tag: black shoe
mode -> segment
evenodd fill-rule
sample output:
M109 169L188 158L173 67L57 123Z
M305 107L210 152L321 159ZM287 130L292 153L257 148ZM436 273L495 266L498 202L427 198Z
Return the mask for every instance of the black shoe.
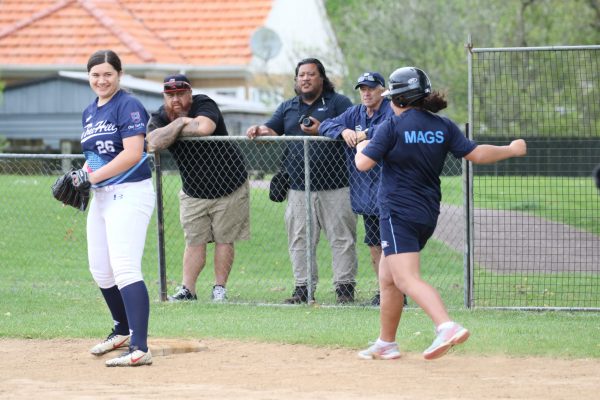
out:
M375 307L379 307L380 305L380 292L378 291L372 298L370 301L370 305Z
M408 304L407 297L404 293L404 306L407 306Z
M354 286L353 282L348 284L339 284L336 288L336 299L337 303L341 304L354 303Z
M168 296L168 300L172 302L183 301L197 300L197 296L196 295L191 293L185 286L183 286L172 296Z
M296 304L307 303L308 295L308 290L307 286L296 286L293 293L292 293L291 297L284 300L284 304ZM311 300L314 301L314 293Z

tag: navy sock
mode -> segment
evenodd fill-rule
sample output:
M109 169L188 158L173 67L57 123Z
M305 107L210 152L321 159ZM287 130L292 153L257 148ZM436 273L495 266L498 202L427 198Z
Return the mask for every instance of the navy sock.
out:
M145 352L148 351L147 340L149 313L149 298L147 289L144 281L139 281L121 288L120 290L126 310L129 323L129 327L132 334L130 342L130 348L136 348Z
M121 294L121 293L116 285L107 289L100 288L102 294L113 318L115 332L120 335L129 335L129 326L126 311Z

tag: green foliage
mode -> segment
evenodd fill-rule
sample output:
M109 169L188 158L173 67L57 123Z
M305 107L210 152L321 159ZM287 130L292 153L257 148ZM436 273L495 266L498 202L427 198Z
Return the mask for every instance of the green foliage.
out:
M348 78L344 82L343 90L349 94L353 93L355 101L360 101L353 88L356 77L365 70L378 70L386 77L398 67L410 65L422 68L429 74L435 90L448 91L449 107L445 112L461 126L467 121L467 58L464 45L471 34L474 47L497 47L583 45L597 44L600 38L599 9L594 2L583 0L514 0L500 1L478 0L419 0L393 1L381 0L361 1L327 0L326 5L329 16L348 65Z

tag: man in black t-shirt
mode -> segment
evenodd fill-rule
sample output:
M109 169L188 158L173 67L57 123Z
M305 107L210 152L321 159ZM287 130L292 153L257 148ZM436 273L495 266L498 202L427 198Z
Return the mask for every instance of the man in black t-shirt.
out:
M205 264L207 243L215 242L214 262L215 280L212 296L213 302L226 300L226 284L234 259L234 241L249 239L249 184L244 158L238 146L233 142L217 140L177 140L178 138L212 136L229 136L222 115L216 103L206 95L193 95L189 80L184 74L167 76L164 80L164 105L152 115L147 128L147 140L151 151L167 149L171 152L180 171L182 182L182 189L180 193L180 219L185 234L186 246L183 258L183 273L182 286L173 296L169 296L169 301L196 300L196 281Z

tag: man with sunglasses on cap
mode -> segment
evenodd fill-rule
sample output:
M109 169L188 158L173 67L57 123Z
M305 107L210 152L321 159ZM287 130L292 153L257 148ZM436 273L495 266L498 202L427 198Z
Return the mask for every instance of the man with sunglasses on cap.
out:
M364 243L369 246L372 266L377 276L382 251L379 230L379 222L377 202L377 194L381 169L379 165L369 171L361 172L357 170L354 161L358 142L372 138L373 127L393 115L389 100L381 96L385 89L385 80L379 72L365 72L358 77L355 87L360 93L361 103L349 108L339 116L323 121L319 127L319 134L334 139L343 139L346 144L347 166L350 178L350 196L352 208L355 213L363 216L365 232ZM369 303L374 306L379 306L380 302L379 289Z
M212 300L218 302L226 300L226 285L234 258L234 241L249 239L249 183L244 158L238 146L232 142L217 140L177 140L179 139L210 136L228 136L223 117L215 101L202 94L192 95L192 88L187 76L180 74L165 76L163 96L164 103L157 112L152 114L147 127L147 139L150 151L169 150L177 163L181 175L182 189L179 194L180 204L180 219L184 232L186 244L183 259L183 274L182 285L174 295L169 297L170 301L196 300L196 281L205 264L207 243L215 243L214 260L215 284L212 291Z

